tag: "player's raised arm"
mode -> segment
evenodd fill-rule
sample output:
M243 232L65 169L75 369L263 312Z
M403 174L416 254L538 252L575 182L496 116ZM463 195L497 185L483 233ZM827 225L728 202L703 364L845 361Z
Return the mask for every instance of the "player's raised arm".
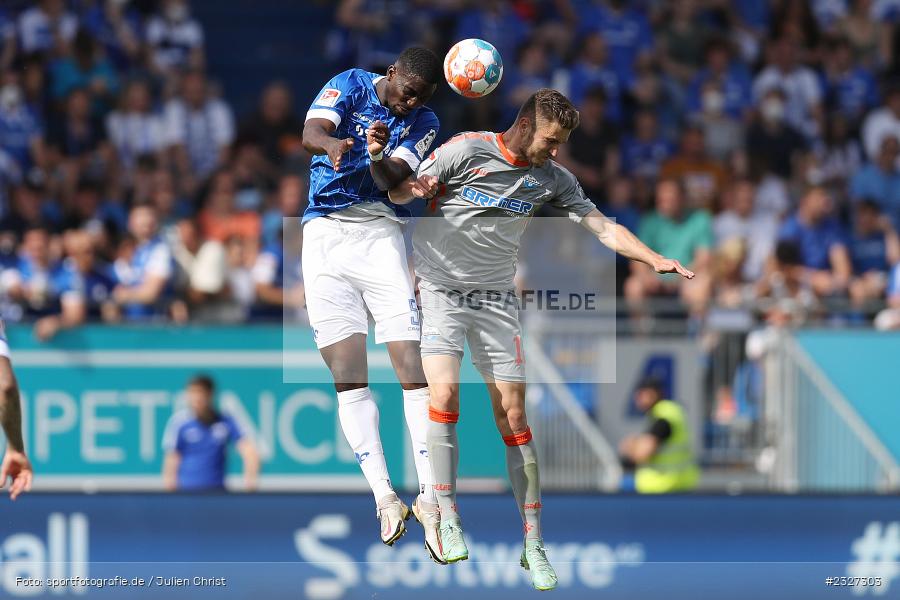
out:
M327 154L335 171L339 171L344 154L353 147L354 141L351 136L335 137L335 132L346 118L353 102L354 94L352 71L345 71L327 82L311 105L307 113L302 135L302 142L305 149L315 155ZM346 124L342 130L346 135Z
M661 256L646 245L627 228L609 219L599 211L595 209L582 218L581 224L597 236L604 245L627 258L645 263L659 273L677 273L690 280L694 277L694 273L681 265L679 261Z
M335 124L327 119L319 118L313 118L306 121L302 135L303 146L306 150L315 155L327 154L333 166L335 171L339 170L343 155L352 148L354 141L351 137L340 139L331 136L336 129Z

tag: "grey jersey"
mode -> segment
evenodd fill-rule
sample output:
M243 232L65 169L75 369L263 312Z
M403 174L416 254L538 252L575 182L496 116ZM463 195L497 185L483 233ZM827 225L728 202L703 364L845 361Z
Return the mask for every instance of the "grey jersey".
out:
M572 174L550 159L540 167L515 161L498 133L478 132L459 134L434 151L419 166L418 175L435 175L442 185L439 195L427 205L425 212L416 224L413 239L415 270L421 278L435 283L485 289L507 289L512 287L520 241L529 220L544 203L566 210L578 220L595 209Z

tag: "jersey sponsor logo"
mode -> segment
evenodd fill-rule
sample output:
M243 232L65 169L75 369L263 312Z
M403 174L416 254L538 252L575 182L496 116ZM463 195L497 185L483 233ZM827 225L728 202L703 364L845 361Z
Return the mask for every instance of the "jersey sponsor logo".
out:
M541 186L541 183L536 178L529 174L522 177L522 186L529 189Z
M461 192L461 197L473 205L487 207L494 207L518 214L523 215L530 214L534 207L533 203L511 198L492 196L469 186L464 186Z
M435 138L437 133L435 129L430 129L428 133L420 140L416 143L415 148L418 154L420 159L424 158L425 154L433 142Z
M315 103L316 105L332 107L336 106L338 100L341 95L341 91L333 88L325 88Z
M372 118L362 114L358 112L354 112L353 115L354 118L359 120L363 122L371 122Z

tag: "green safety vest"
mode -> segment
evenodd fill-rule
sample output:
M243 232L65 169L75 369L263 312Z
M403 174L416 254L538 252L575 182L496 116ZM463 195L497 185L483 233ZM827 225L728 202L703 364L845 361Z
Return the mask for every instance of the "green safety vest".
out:
M638 467L635 476L636 490L640 493L667 493L693 490L698 484L700 473L693 454L690 434L688 429L684 411L680 405L670 400L660 400L652 407L648 414L651 422L661 419L667 420L671 428L671 434L660 446L648 462Z

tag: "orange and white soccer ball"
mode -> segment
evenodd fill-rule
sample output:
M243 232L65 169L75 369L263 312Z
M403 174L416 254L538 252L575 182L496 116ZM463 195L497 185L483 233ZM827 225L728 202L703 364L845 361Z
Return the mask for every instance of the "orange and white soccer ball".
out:
M492 92L501 81L503 70L502 58L497 50L492 44L480 39L467 39L459 42L452 47L444 59L444 66L445 78L452 89L459 94L471 98L482 97Z

